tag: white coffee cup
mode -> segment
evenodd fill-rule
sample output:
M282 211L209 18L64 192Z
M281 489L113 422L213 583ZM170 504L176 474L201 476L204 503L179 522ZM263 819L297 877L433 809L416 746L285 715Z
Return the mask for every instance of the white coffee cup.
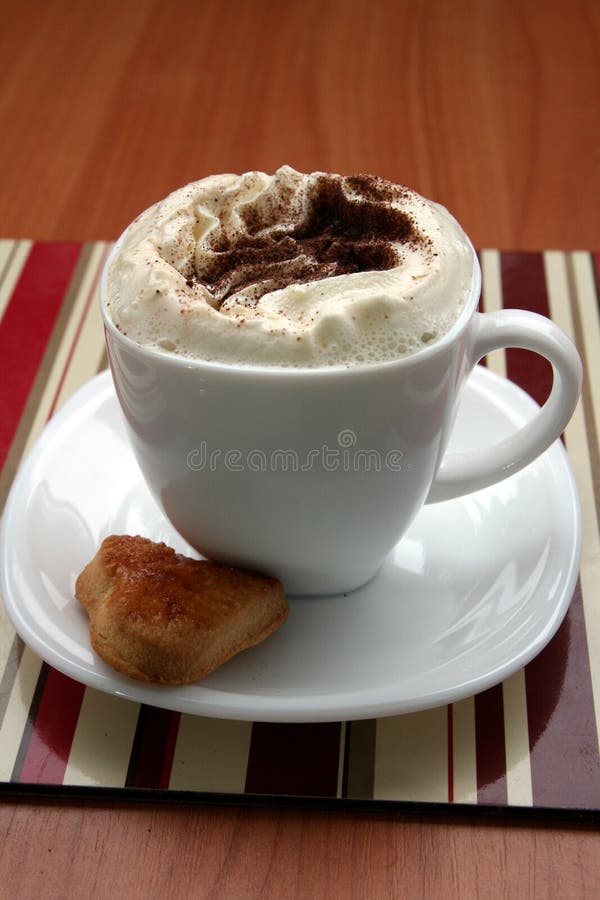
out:
M310 595L347 592L369 581L425 503L446 500L484 488L513 474L536 458L561 434L577 403L581 382L581 363L575 347L552 321L530 312L511 310L482 314L476 311L481 285L480 268L474 251L471 293L458 320L444 336L413 355L379 364L307 369L234 365L197 361L141 346L119 332L107 311L107 261L101 284L101 302L110 366L135 455L150 490L177 531L204 556L279 577L290 594ZM554 381L550 397L534 418L513 436L488 449L445 455L462 388L477 361L495 348L523 347L547 358L554 368Z

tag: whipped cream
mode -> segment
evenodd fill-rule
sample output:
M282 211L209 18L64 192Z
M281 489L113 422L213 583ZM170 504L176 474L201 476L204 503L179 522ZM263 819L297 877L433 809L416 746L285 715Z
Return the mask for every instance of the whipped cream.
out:
M271 176L261 172L215 175L180 188L139 216L125 232L112 259L107 276L107 310L118 330L141 345L189 358L243 365L299 367L347 366L388 361L414 353L446 333L459 316L472 285L473 257L470 243L454 218L441 206L406 188L370 175L346 177L318 172L304 175L285 165Z

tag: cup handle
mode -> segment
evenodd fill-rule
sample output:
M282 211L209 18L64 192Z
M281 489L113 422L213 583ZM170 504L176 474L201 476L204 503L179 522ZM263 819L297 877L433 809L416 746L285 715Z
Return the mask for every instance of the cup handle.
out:
M496 349L516 347L536 352L549 360L553 368L553 385L549 397L531 421L510 437L488 448L445 455L425 502L430 503L448 500L487 487L519 471L546 450L561 434L573 413L580 393L582 376L582 364L578 353L573 344L551 320L537 314L520 310L502 310L494 313L476 313L472 321L467 363L468 371L486 354Z

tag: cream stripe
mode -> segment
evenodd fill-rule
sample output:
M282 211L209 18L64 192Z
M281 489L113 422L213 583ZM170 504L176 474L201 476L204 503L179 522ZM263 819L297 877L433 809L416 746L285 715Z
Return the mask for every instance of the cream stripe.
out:
M59 409L74 392L96 374L105 348L104 336L98 298L98 284L104 262L108 253L108 244L99 244L94 248L94 252L99 254L95 261L93 277L88 287L86 299L89 303L89 307L77 337L77 344L71 360L57 399L56 409Z
M239 793L244 791L252 728L251 722L214 719L184 714L180 721L169 785L171 789L198 791Z
M29 649L25 648L8 704L0 732L0 781L9 781L11 777L27 721L29 711L36 687L42 664L41 660Z
M530 760L527 704L524 669L520 669L502 684L503 696L506 764L507 799L510 805L532 806L533 800L532 781Z
M481 261L484 304L484 312L494 312L503 309L500 259L500 252L496 250L483 250L480 257ZM489 369L502 377L506 377L507 371L505 350L499 350L487 355L487 365Z
M86 688L83 701L64 779L65 784L99 784L107 786L123 786L126 779L139 710L138 705ZM97 294L99 278L109 249L108 243L97 242L94 246L57 358L59 365L53 366L52 390L48 400L51 404L56 397L55 413L73 393L96 373L104 351L104 339ZM100 752L103 746L107 752Z
M5 268L12 252L17 246L17 241L10 239L0 239L0 284L3 277Z
M404 800L428 802L448 802L447 745L447 710L445 706L434 709L412 714L381 719L377 721L374 790L374 799Z
M124 787L126 779L140 705L87 687L85 692L65 773L63 783L74 785L98 785L110 787Z
M453 729L453 788L454 802L461 803L477 803L476 741L475 720L475 706L473 697L469 697L452 705Z
M505 741L507 797L509 805L533 806L533 794L528 721L526 686L524 670L520 670L502 684L503 695ZM572 331L572 322L564 323L565 316L569 314L568 305L569 297L564 254L559 252L546 252L544 258L545 278L551 314L556 323L566 331Z
M29 240L18 241L18 246L16 251L0 285L0 319L4 313L17 281L22 271L30 251L33 242Z
M568 453L580 495L583 537L580 576L597 729L600 734L600 609L597 599L600 592L600 538L594 494L594 483L583 406L581 401L565 431ZM594 359L598 345L598 325L596 299L590 291L594 287L585 274L587 254L572 254L570 258L576 266L576 296L570 299L567 262L563 254L554 252L545 254L550 308L552 318L568 336L574 339L574 330L570 302L577 303L585 330L590 332L585 335L586 354L584 362L587 379L593 380L598 361ZM591 310L583 310L587 306L593 306L596 311L595 321ZM600 416L600 406L595 406L596 416Z
M15 632L5 611L3 603L0 600L0 679L4 672L12 647Z
M88 266L84 275L59 347L56 354L49 376L30 430L24 452L29 450L39 435L48 418L55 396L65 372L65 366L72 351L74 340L78 341L74 356L79 356L79 341L89 317L97 328L94 310L90 308L82 328L81 318L100 272L100 267L104 258L106 244L99 243L93 248ZM89 362L90 368L94 361L98 362L102 351L102 329L97 340L100 347L99 353L92 356ZM74 362L74 358L69 361L66 376L60 391L60 400L65 394L65 385ZM89 377L97 370L93 369ZM78 337L78 331L81 327L81 332Z
M571 255L583 335L583 349L585 356L586 370L592 397L596 418L600 417L600 355L599 351L600 343L600 330L598 304L591 255L583 252L576 252ZM596 427L600 426L597 420Z

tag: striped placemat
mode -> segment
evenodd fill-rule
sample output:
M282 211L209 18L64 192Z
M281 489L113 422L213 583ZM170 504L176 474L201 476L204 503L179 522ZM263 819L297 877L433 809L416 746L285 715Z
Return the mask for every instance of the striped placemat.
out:
M550 315L578 344L586 369L582 400L564 436L581 495L584 536L580 577L568 615L552 642L533 662L499 686L452 705L413 714L375 720L318 724L272 724L216 720L165 711L106 695L76 683L45 664L20 643L0 607L0 780L5 791L26 785L30 791L115 790L119 796L141 789L157 797L222 797L315 798L324 803L345 801L417 803L419 808L469 809L600 810L598 727L600 712L600 639L599 444L600 386L598 286L600 258L586 252L507 253L484 249L481 253L484 284L483 307L487 310L515 306ZM3 505L17 467L43 427L74 391L107 364L96 297L99 275L110 245L106 243L45 243L0 240L0 351L3 401L0 422L0 497ZM541 403L550 388L551 374L548 364L534 355L515 350L491 355L486 364L524 387Z

